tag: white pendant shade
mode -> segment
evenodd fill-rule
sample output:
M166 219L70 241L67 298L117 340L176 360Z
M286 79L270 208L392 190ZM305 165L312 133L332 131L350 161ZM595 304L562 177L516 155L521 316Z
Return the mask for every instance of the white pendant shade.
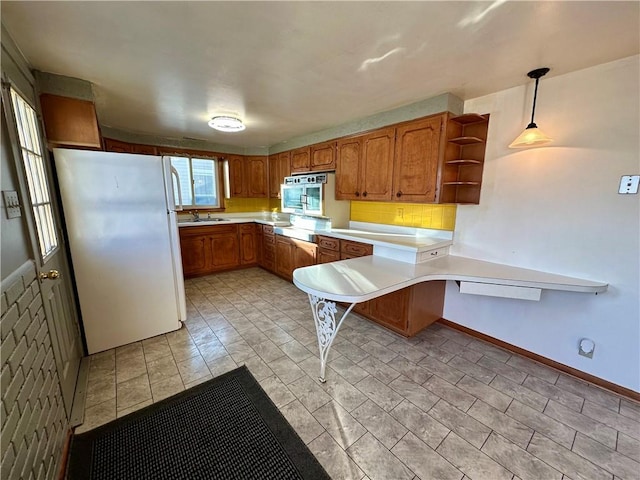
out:
M554 140L549 137L536 126L532 127L527 127L509 146L509 148L523 148L541 146L551 142Z
M209 126L214 129L225 132L237 132L245 130L245 126L241 120L237 118L228 116L216 116L211 119L208 123Z

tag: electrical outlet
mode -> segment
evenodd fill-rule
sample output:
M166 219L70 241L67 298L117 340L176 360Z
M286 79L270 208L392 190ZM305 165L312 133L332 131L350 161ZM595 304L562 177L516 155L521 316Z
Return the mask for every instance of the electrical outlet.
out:
M640 181L640 175L626 175L621 177L619 189L619 194L637 194L638 192Z
M397 208L396 217L403 218L403 208Z

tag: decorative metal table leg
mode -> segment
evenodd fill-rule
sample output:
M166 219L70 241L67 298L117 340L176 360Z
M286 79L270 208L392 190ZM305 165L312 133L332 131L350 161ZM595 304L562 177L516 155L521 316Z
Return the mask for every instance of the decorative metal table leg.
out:
M325 371L329 350L336 336L338 331L344 320L356 304L351 304L336 325L335 316L337 312L336 303L332 301L328 301L323 298L317 297L308 293L317 333L320 358L320 374L319 379L323 384L325 381Z

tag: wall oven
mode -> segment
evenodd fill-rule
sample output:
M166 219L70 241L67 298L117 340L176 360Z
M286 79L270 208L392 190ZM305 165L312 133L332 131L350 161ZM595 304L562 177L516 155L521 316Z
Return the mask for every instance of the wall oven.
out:
M323 201L324 187L327 182L327 173L321 173L319 174L308 174L286 177L281 187L281 212L308 215L323 216Z

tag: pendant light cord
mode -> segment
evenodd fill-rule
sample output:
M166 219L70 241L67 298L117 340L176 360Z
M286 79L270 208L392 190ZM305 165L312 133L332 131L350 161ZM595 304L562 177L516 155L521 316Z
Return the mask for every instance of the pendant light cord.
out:
M536 78L535 85L534 95L532 111L531 121L528 127L527 128L536 126L534 122L535 108L536 107L537 93L538 88L539 78Z

